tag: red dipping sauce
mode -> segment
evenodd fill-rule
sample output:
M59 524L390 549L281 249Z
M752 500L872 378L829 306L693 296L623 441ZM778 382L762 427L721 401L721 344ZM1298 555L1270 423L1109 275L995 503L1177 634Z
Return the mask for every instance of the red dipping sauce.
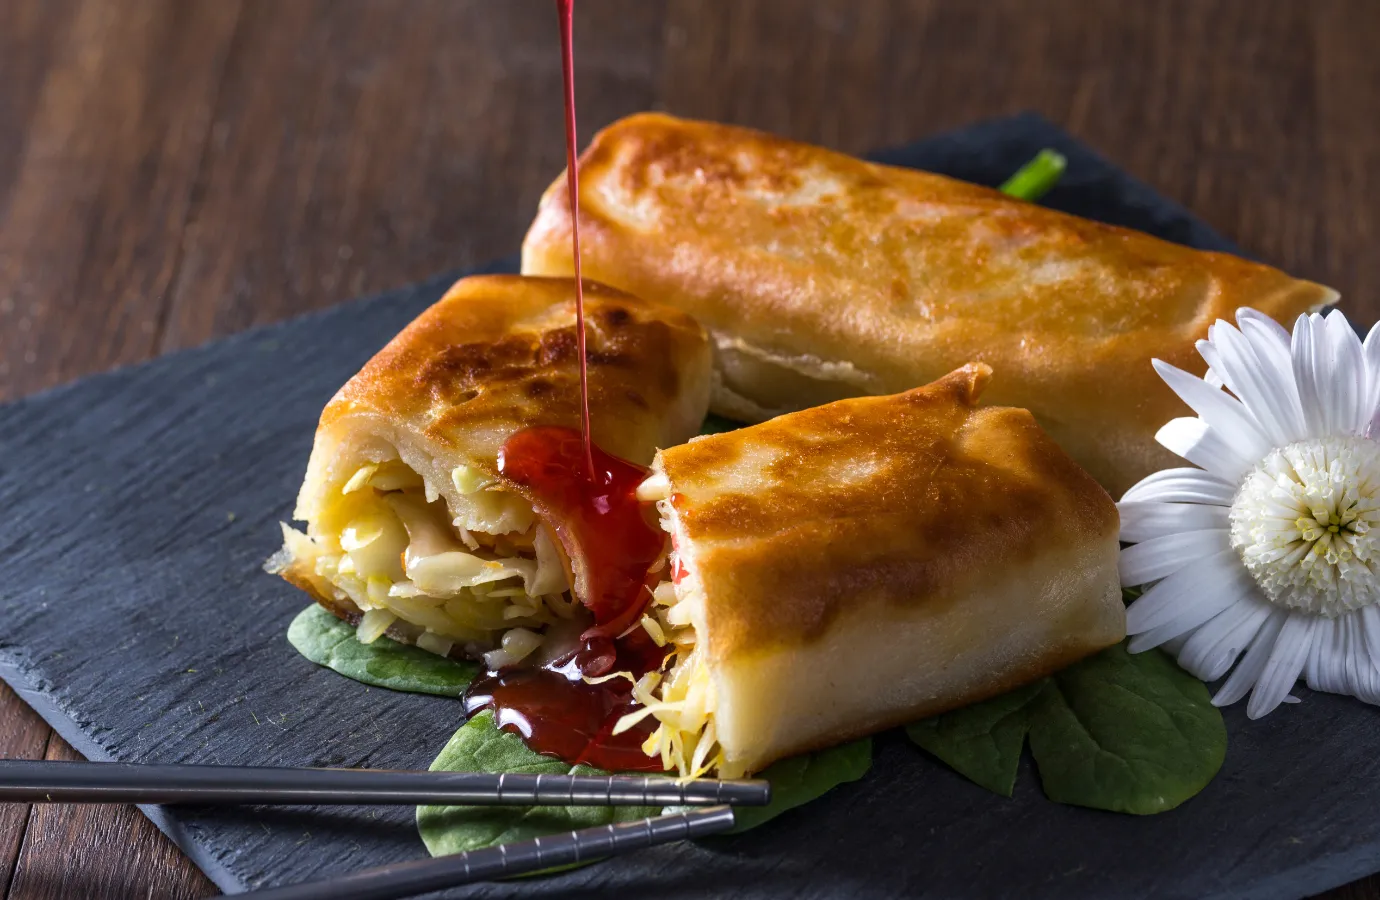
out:
M585 764L613 772L631 771L662 772L660 759L647 756L640 748L656 724L649 716L627 731L614 737L611 733L619 718L638 707L631 697L632 684L622 677L595 685L569 679L560 671L549 669L516 669L503 673L491 674L473 683L465 697L467 715L492 708L498 727L521 736L529 748L572 764Z
M650 601L651 568L662 556L667 536L651 523L635 492L648 470L592 447L594 478L588 477L581 433L565 427L541 426L518 431L506 441L499 456L499 469L505 478L528 489L538 511L554 528L561 544L582 574L580 598L595 620L581 636L582 647L545 669L517 669L488 675L472 684L465 698L469 715L491 708L500 727L522 736L530 748L573 764L584 763L613 771L661 771L660 761L646 756L640 748L656 723L648 718L620 736L611 733L618 719L636 707L627 678L616 678L592 686L581 679L625 670L637 677L661 665L668 648L658 647L637 623Z
M613 671L618 656L614 640L638 622L650 599L649 569L662 555L667 535L649 522L647 513L634 494L649 470L592 447L594 478L585 473L584 449L579 432L558 426L537 426L513 434L504 445L499 456L499 470L505 478L529 490L538 512L552 526L576 570L580 598L596 623L581 635L585 646L576 660L583 675L598 676Z

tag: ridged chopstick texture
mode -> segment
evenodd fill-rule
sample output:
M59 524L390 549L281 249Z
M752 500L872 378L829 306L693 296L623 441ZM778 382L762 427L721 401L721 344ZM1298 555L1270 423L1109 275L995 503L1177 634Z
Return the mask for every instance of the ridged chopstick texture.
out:
M534 805L597 806L715 805L765 805L771 796L768 782L699 780L682 782L658 776L581 776L331 769L0 760L0 801L39 803L263 804Z
M735 819L731 806L717 806L623 823L607 825L465 852L455 855L378 867L340 878L247 892L234 896L256 900L389 900L476 882L531 873L612 856L647 847L721 833L733 827Z

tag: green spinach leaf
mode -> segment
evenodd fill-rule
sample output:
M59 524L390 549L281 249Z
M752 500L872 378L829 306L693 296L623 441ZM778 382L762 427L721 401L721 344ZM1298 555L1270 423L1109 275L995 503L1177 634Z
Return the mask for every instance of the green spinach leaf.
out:
M422 806L417 809L418 830L432 856L446 855L513 841L518 841L570 830L634 820L657 814L658 809L643 807L575 807ZM589 766L572 766L528 749L518 736L499 730L490 711L471 718L456 732L430 767L432 771L598 775L607 773Z
M417 809L418 830L432 855L443 855L575 829L633 820L678 809L670 806L663 810L640 807L512 807L422 806ZM758 826L788 810L814 800L835 786L860 779L870 768L872 756L871 738L777 762L759 776L772 781L773 802L764 808L738 808L738 823L731 833L740 833ZM571 766L528 749L519 737L496 728L492 713L483 713L470 720L457 731L430 767L434 771L516 772L538 774L608 774L590 766Z
M1031 747L1047 795L1059 802L1137 814L1153 814L1174 808L1206 787L1219 770L1225 758L1227 735L1220 711L1212 705L1206 686L1157 649L1132 655L1119 645L1054 675L1041 699L1040 714L1031 721Z
M1030 725L1030 706L1048 685L1043 679L997 697L930 718L907 726L905 731L912 740L966 777L988 790L1010 797L1013 792L1020 757Z
M336 617L318 605L314 604L297 616L288 629L288 641L307 659L361 683L406 692L429 694L459 698L479 671L477 664L453 660L382 637L371 644L360 643L355 637L354 627Z
M1211 703L1207 688L1158 650L1132 655L1120 644L1038 682L1002 696L917 723L905 729L913 741L983 787L1010 797L1014 785L1021 749L1027 736L1047 796L1058 802L1133 814L1152 814L1172 809L1202 790L1216 774L1225 758L1226 732L1220 713Z
M865 738L842 745L785 759L771 765L756 777L768 780L772 787L772 800L766 807L740 807L735 810L737 824L729 833L736 834L755 828L789 810L813 801L837 786L862 779L872 765L872 739Z

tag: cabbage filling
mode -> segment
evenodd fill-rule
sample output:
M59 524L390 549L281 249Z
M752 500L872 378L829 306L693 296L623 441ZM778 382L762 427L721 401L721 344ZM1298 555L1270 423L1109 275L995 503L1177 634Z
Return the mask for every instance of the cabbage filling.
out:
M489 669L499 669L529 657L542 647L547 629L561 621L576 620L585 613L571 597L567 564L549 530L539 522L530 504L478 470L462 465L451 471L452 481L464 503L456 516L421 476L398 459L363 465L346 479L310 530L312 535L284 534L289 543L311 540L316 575L330 584L338 599L348 599L363 612L355 636L370 644L399 622L421 648L445 656L458 646L469 656L482 655Z
M588 612L573 598L569 565L554 538L525 500L479 470L462 465L451 471L452 482L462 501L455 510L415 471L397 458L361 465L340 486L306 535L284 525L285 545L297 559L313 558L316 572L340 601L348 599L362 612L355 637L370 644L397 625L419 647L444 656L458 648L467 656L481 656L490 670L559 656L559 647L589 624ZM693 574L686 572L672 542L671 552L656 568L665 571L639 624L658 646L670 648L661 666L635 680L632 695L641 706L619 720L613 733L623 733L650 715L656 726L642 750L685 779L715 772L726 779L743 775L725 760L715 729L715 691L691 614L698 591ZM639 500L656 503L663 531L674 535L674 512L665 475L653 474L638 489ZM619 672L590 682L633 675Z
M645 753L660 760L664 769L675 772L682 778L697 778L714 771L721 778L741 777L743 773L726 760L717 738L715 721L716 695L702 646L698 643L692 613L694 599L700 592L673 545L667 569L668 575L680 582L663 581L654 589L651 603L640 625L658 645L671 648L661 666L637 679L632 695L642 706L622 717L614 728L615 735L626 731L650 715L658 725L642 746ZM663 474L654 474L639 487L638 498L656 502L663 531L674 535L674 514L669 497L669 484Z

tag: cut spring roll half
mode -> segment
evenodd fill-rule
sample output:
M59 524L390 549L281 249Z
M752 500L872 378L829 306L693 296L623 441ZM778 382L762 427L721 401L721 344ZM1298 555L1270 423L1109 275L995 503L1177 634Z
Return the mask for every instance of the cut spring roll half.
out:
M483 276L464 279L402 331L338 392L323 411L294 516L306 525L304 533L284 524L284 546L266 567L304 590L339 617L358 624L357 637L367 643L384 633L440 654L484 659L494 670L533 656L558 632L567 640L589 624L579 599L580 549L562 545L559 525L534 510L533 497L499 473L498 456L509 436L535 425L579 429L579 379L573 279ZM592 435L597 448L645 466L658 448L682 442L697 431L707 408L710 353L705 333L689 315L587 281L585 288Z
M1335 291L1248 260L1197 250L1066 214L935 174L881 165L744 128L646 113L618 121L597 135L580 159L581 258L586 276L685 309L709 329L715 343L714 412L749 423L844 397L893 393L925 384L969 361L987 361L1000 375L985 401L1028 409L1069 454L1117 496L1140 478L1177 461L1153 439L1164 422L1191 413L1154 373L1152 357L1201 374L1205 368L1194 347L1214 321L1249 305L1283 323L1336 299ZM569 202L563 175L546 192L523 246L522 271L563 276L572 272Z
M1117 577L1118 517L1112 498L1047 436L1024 409L976 406L991 370L974 363L922 388L891 396L844 400L739 430L700 438L660 452L638 496L658 503L663 527L673 538L671 579L659 585L643 627L674 650L659 670L642 678L634 692L645 707L622 718L620 729L652 715L659 723L643 749L683 775L741 776L778 760L977 701L1034 680L1124 638L1125 616Z

